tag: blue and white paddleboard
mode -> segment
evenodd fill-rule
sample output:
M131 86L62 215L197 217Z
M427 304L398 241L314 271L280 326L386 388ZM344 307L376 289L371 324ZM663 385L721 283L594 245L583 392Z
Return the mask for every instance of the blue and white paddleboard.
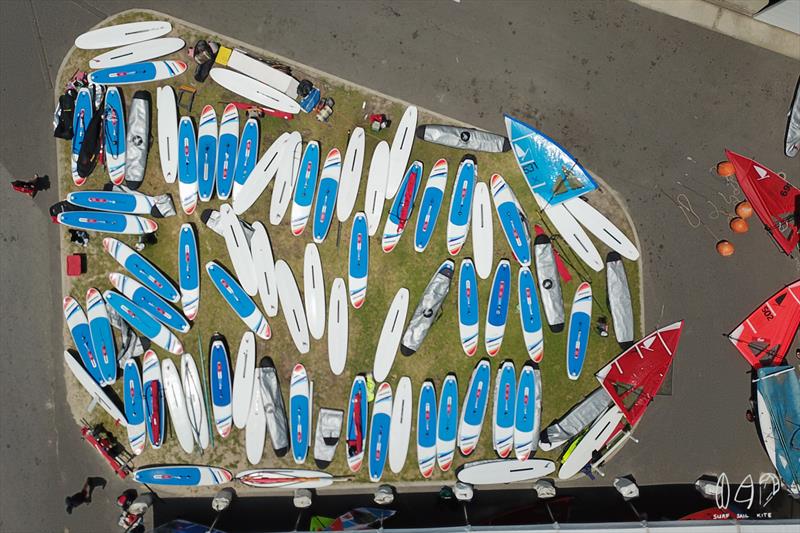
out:
M89 84L111 85L136 84L161 80L171 78L179 75L186 71L187 65L184 61L164 60L138 63L96 70L88 75Z
M476 447L480 436L487 406L490 389L490 374L491 366L488 360L482 359L476 366L471 376L462 409L458 433L458 446L462 455L466 456L472 453Z
M176 331L183 333L189 332L190 326L188 321L171 305L134 279L119 273L115 272L108 275L111 284L121 293L140 307L152 317Z
M422 197L415 230L415 250L422 253L427 247L434 231L441 208L448 175L448 165L446 159L439 159L432 168L425 186Z
M111 180L114 184L119 185L125 180L126 140L125 118L122 97L117 87L110 87L106 89L103 125L105 160L107 169Z
M418 465L423 478L431 478L436 463L437 449L437 401L435 388L432 381L427 380L422 383L418 404L417 423L417 447Z
M524 266L519 269L518 280L518 300L523 338L528 355L533 361L538 363L542 360L544 352L544 342L542 330L542 324L536 287L536 283L529 267Z
M350 302L355 309L359 309L363 306L366 295L368 281L369 259L369 244L368 227L366 215L362 212L357 212L353 220L353 224L351 232L348 267L348 281Z
M129 358L124 366L123 375L123 394L125 413L128 423L127 427L129 440L133 454L140 455L144 449L146 441L145 414L142 386L142 380L138 365L135 358Z
M207 105L203 108L198 129L197 156L198 194L201 201L206 202L210 200L213 194L215 183L216 160L217 150L217 140L218 134L216 113L212 105Z
M493 357L499 352L503 339L507 320L511 286L511 271L509 261L504 259L498 263L493 281L487 308L485 331L485 347L488 354Z
M531 262L530 239L529 231L524 214L513 192L500 174L494 174L491 178L491 189L496 211L504 234L515 258L523 266L529 266Z
M335 205L337 198L341 168L341 156L338 148L334 148L328 153L321 172L315 208L314 208L313 231L313 240L317 243L322 243L327 235L332 223Z
M148 215L152 212L154 205L151 199L152 197L142 194L119 191L101 191L83 191L71 192L67 194L66 199L69 203L83 208L109 212L131 214Z
M172 466L158 466L136 469L133 474L133 479L138 482L149 485L194 486L202 486L223 484L231 481L233 474L225 468L199 465L174 465Z
M161 367L158 357L154 351L148 349L143 356L142 362L143 368L142 376L146 431L151 444L154 449L160 448L164 440L166 419L164 392L161 377Z
M457 255L465 243L469 229L472 207L472 203L477 175L477 167L474 157L467 154L459 165L452 193L448 217L447 236L447 245L450 255Z
M448 374L445 378L442 386L438 409L438 415L436 449L437 460L439 467L442 471L448 471L452 465L456 442L459 419L458 414L458 390L457 379L454 374Z
M101 386L110 385L116 381L117 373L117 360L114 339L110 322L103 298L97 289L89 288L86 297L87 301L86 305L88 321L93 348L99 363L100 374L102 377Z
M109 237L103 239L103 247L117 262L125 268L135 277L154 292L169 302L177 303L180 296L173 282L148 260L119 240Z
M136 235L152 233L159 228L155 221L135 215L96 211L68 211L57 214L56 221L63 225L83 230L122 234L132 234Z
M374 400L372 416L370 425L369 446L369 474L371 482L377 482L381 479L388 455L389 440L391 423L392 401L392 388L388 382L382 382L379 387Z
M100 369L99 361L94 351L88 319L79 303L72 296L68 296L63 299L63 309L67 325L69 329L82 362L89 375L99 384L104 382Z
M127 298L121 294L110 291L105 291L104 295L107 302L118 314L136 330L159 346L173 354L179 355L183 353L183 345L173 333L165 326L153 318L142 309Z
M423 164L419 161L414 161L409 167L402 181L394 199L385 224L382 239L382 248L385 253L391 252L397 245L413 213L415 200L418 192L423 172Z
M230 434L232 427L232 394L230 365L226 347L221 335L215 334L212 338L209 361L209 383L212 408L216 428L220 436L224 438Z
M368 406L366 381L363 375L357 375L354 379L349 397L348 406L345 438L347 463L349 468L352 472L358 472L363 462L364 453L366 446L368 418Z
M73 129L71 167L72 178L76 186L81 186L85 183L86 179L78 174L77 163L80 152L85 136L86 129L93 116L94 110L92 93L89 88L83 87L78 92L75 102L75 106L73 118Z
M517 394L515 412L514 441L514 449L517 460L526 461L535 450L538 438L541 418L541 381L539 369L530 364L526 364L522 367L517 388Z
M257 120L253 118L249 118L245 123L240 137L232 187L238 186L239 187L243 186L255 166L257 160L259 148L259 124Z
M462 260L459 272L458 299L458 314L460 339L462 348L468 357L476 354L479 338L479 311L478 288L475 268L471 259L467 258Z
M181 305L187 320L194 320L198 314L200 294L199 261L196 232L191 224L185 223L180 228L178 247L178 267Z
M319 170L320 147L318 141L310 141L307 145L302 158L298 177L291 208L291 230L293 235L298 236L302 234L307 224L309 218L316 189Z
M292 455L295 463L300 464L305 462L311 438L310 434L311 430L312 405L311 401L312 388L306 371L303 365L298 363L293 369L291 376L289 396L289 411Z
M206 264L206 270L211 281L232 309L254 333L263 339L268 340L271 336L271 329L266 319L250 297L232 275L213 260Z
M516 372L512 361L505 361L498 370L495 383L493 422L493 447L501 458L507 458L512 449L515 425L516 393L516 385L517 381Z
M586 353L591 325L592 303L592 293L591 286L588 282L584 282L579 285L574 297L569 322L566 353L567 363L567 372L569 379L576 380L580 377Z
M231 194L236 162L239 137L239 121L238 110L234 104L228 104L225 108L220 122L219 133L217 145L218 149L216 160L217 167L215 172L216 180L216 192L220 200L227 200Z
M197 141L195 135L194 127L190 117L184 116L180 120L178 134L178 144L179 152L178 165L179 191L182 209L187 215L191 215L195 211L197 204L198 181L197 162Z

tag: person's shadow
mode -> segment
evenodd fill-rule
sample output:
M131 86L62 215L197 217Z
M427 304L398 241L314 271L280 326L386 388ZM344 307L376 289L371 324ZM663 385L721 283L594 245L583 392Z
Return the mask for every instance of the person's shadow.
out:
M38 176L34 183L37 191L49 190L51 186L50 179L48 175Z

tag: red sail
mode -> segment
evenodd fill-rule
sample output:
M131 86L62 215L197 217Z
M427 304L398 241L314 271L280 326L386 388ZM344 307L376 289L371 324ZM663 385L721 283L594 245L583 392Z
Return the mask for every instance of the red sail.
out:
M740 353L753 367L772 366L780 364L788 351L800 325L800 279L779 291L763 303L729 334L729 338Z
M637 423L659 390L671 365L683 327L683 320L659 329L644 337L605 366L596 373L597 378L627 419L631 426Z
M800 240L800 234L798 229L800 206L800 190L790 184L776 173L750 159L730 151L726 150L727 159L734 165L737 180L745 196L769 232L784 252L788 255L797 247Z

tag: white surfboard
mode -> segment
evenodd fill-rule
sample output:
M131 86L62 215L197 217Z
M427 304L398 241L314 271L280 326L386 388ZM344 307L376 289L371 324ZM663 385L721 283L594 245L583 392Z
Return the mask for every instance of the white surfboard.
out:
M77 37L75 41L75 46L80 49L85 49L89 50L120 47L160 37L172 31L172 25L165 21L146 21L122 24L101 28L84 33Z
M389 170L386 188L386 199L390 199L394 197L402 181L405 174L414 140L418 112L416 107L410 105L406 110L398 125L391 147L390 156Z
M168 408L170 417L171 425L178 439L181 448L187 453L192 453L194 448L194 439L192 435L192 430L189 421L184 393L178 371L171 359L165 358L161 362L162 381L164 388L164 394Z
M258 292L258 282L251 252L239 219L228 204L221 204L219 211L223 234L230 259L236 276L246 293L251 296L255 296Z
M349 325L348 314L348 292L343 278L335 278L331 286L328 315L328 333L327 338L330 369L334 375L341 375L344 370L347 358Z
M265 444L267 425L267 421L265 405L266 391L260 378L261 368L255 370L255 375L249 409L247 423L245 430L245 437L246 455L249 462L254 465L258 464L261 460Z
M157 58L176 52L184 47L185 43L183 39L171 37L173 38L160 38L132 44L115 49L96 56L89 61L90 68L94 69L109 68L127 65L146 61Z
M378 382L385 381L390 371L398 349L404 327L407 314L409 299L409 290L401 287L393 299L386 316L376 350L373 371L374 379Z
M363 128L357 127L352 131L344 159L340 179L336 209L337 218L340 222L344 222L351 216L358 194L363 166L365 147L365 133Z
M233 211L238 215L242 214L254 204L272 180L280 166L284 146L292 134L284 131L270 146L258 161L243 184L233 183Z
M280 156L280 163L277 170L270 203L270 224L275 225L280 224L292 199L299 172L302 155L302 135L296 131L290 134L283 146L283 150Z
M198 371L193 356L188 353L183 353L181 361L181 377L188 416L193 435L199 446L203 449L208 448L210 437L208 419L205 404L205 398Z
M263 61L255 57L250 56L247 52L239 49L227 49L224 47L220 47L220 52L215 60L229 67L280 91L292 97L296 96L299 82L293 77L277 69L270 66ZM227 52L227 58L222 59Z
M553 461L541 459L530 459L525 461L500 459L480 461L465 464L457 475L457 479L463 483L468 483L472 485L485 485L502 484L531 481L547 476L555 471L555 465Z
M254 231L250 242L252 259L258 284L258 292L263 307L268 317L276 317L278 310L278 293L275 272L274 258L270 240L266 228L259 220L252 224Z
M308 353L310 348L309 330L305 312L298 287L291 269L285 261L279 259L275 263L275 271L280 305L292 339L301 354Z
M239 345L238 353L235 364L232 394L233 422L236 427L240 429L245 428L249 412L254 381L256 350L255 337L253 331L246 331L243 335Z
M563 204L569 213L583 226L611 249L616 251L625 258L634 261L638 259L640 255L639 251L625 234L596 209L580 197L567 199Z
M472 208L472 238L474 262L477 274L480 279L488 279L492 272L493 250L493 224L491 198L488 186L485 182L478 182L475 189Z
M367 217L368 227L370 236L374 236L380 225L386 194L386 189L388 180L390 157L390 147L387 141L380 141L376 146L373 153L369 168L365 198L365 207L364 211Z
M546 201L537 194L533 193L537 203L551 221L556 231L582 261L594 270L600 272L603 268L603 262L598 251L584 230L574 217L563 204L548 205Z
M164 86L157 89L158 127L158 144L162 173L166 183L174 183L177 178L178 166L178 119L175 94L172 86Z
M210 72L210 78L226 89L232 92L259 104L282 112L296 114L301 111L300 105L289 96L259 81L234 71L222 68L212 68Z
M127 420L125 416L115 403L111 400L100 386L84 368L81 364L70 352L65 350L64 355L65 361L75 377L92 397L93 401L100 405L112 418L123 426L127 426Z
M615 405L613 405L595 421L572 451L567 459L563 463L557 474L559 479L569 479L577 475L584 466L592 461L593 454L601 449L613 434L623 417L622 411Z
M314 243L308 243L305 248L304 263L304 300L309 332L314 339L318 340L323 337L325 326L325 292L324 279L321 260L318 249Z
M404 376L398 381L393 402L389 438L389 455L388 459L390 468L393 473L399 473L405 465L408 451L412 419L412 384L409 377Z

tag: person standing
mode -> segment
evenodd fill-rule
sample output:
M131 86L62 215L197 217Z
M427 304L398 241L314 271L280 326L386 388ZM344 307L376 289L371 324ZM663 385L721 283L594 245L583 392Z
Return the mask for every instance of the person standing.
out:
M33 199L39 190L39 183L40 177L38 174L34 174L34 177L30 180L27 181L19 180L12 181L11 185L14 190L23 194L29 195Z

